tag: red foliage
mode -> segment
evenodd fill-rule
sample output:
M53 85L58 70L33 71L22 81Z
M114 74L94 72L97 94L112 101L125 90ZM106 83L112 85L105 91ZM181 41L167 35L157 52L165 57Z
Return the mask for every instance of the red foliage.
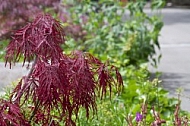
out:
M111 95L111 89L113 85L117 85L118 92L122 86L122 77L114 66L109 66L108 62L105 64L96 58L89 54L78 51L73 52L69 55L63 55L60 45L64 43L64 37L63 30L60 24L49 15L39 15L34 21L16 32L7 48L6 57L6 63L9 62L11 67L11 62L17 62L23 55L24 59L23 65L27 61L35 60L28 76L22 78L21 80L14 90L10 99L13 103L21 105L31 98L34 105L31 109L32 113L30 118L29 118L28 122L34 121L39 122L44 125L59 125L54 120L52 123L52 117L57 118L61 121L63 120L67 126L74 125L76 124L71 118L74 113L77 117L79 109L82 107L86 109L86 117L89 117L89 112L91 108L95 114L96 108L96 90L101 92L101 97L106 95L107 90L109 90ZM111 76L113 72L113 70L116 75L116 80ZM56 110L59 114L54 115L51 110ZM23 103L21 103L21 98L24 97ZM110 68L112 71L111 73Z
M0 34L0 38L3 37L10 37L10 32L23 26L32 18L37 14L42 13L45 6L46 7L54 7L55 9L57 8L60 1L61 0L0 0L0 30L1 28Z
M48 15L40 15L33 21L35 22L30 23L21 29L15 32L15 33L12 40L7 48L6 59L9 62L13 61L14 62L18 62L20 58L23 54L24 56L24 62L25 64L25 60L29 61L35 57L33 56L38 56L38 58L42 58L44 60L50 60L52 57L52 61L56 61L58 58L59 60L62 55L62 50L60 46L60 44L64 44L64 36L63 31L59 23L50 16Z
M1 103L0 106L0 126L19 126L23 125L25 126L29 126L28 122L23 118L25 117L23 117L18 104L15 104L11 102L7 101L1 99L0 102Z

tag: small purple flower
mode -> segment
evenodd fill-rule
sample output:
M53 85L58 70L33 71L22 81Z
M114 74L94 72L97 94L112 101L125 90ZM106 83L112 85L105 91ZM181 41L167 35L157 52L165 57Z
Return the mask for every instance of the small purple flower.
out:
M143 117L138 111L136 114L136 121L138 122L142 121Z

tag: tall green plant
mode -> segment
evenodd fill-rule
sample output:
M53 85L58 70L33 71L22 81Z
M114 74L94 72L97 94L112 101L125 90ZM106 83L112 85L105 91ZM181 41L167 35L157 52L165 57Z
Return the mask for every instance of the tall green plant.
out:
M154 56L156 52L155 50L156 46L159 49L158 37L163 24L160 17L157 15L150 16L143 11L145 5L145 1L140 1L128 3L126 7L122 7L120 2L100 0L99 2L80 2L76 5L70 8L70 12L72 19L74 23L80 25L86 33L82 38L78 38L74 41L77 41L74 45L85 51L89 51L94 54L104 59L109 58L111 62L113 62L119 66L127 66L131 64L138 66L138 64L145 63L149 61L149 60L153 61L155 67L156 66L159 58ZM68 41L73 41L73 39L68 39Z

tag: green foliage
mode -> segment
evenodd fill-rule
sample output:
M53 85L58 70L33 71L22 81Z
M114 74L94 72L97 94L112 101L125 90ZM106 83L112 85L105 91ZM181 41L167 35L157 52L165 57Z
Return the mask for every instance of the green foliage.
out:
M130 115L132 119L133 124L136 124L135 117L136 113L142 111L142 105L145 104L147 105L147 112L145 120L142 122L142 126L147 125L149 125L155 120L153 114L152 107L154 106L155 110L160 114L161 119L166 121L166 125L173 125L174 119L174 115L176 108L176 104L178 104L178 99L172 98L167 98L168 93L169 92L160 87L160 82L157 78L151 81L149 79L149 73L145 67L141 67L138 71L134 66L130 66L130 68L128 68L128 72L126 75L128 79L127 79L125 87L121 96L114 96L111 101L108 98L102 101L103 100L98 99L97 104L97 116L87 119L85 117L85 111L83 110L80 111L79 116L78 125L81 126L87 125L96 126L126 126L127 124L126 118ZM179 115L185 117L185 116L189 117L190 115L186 112L180 111Z
M165 0L152 0L151 4L151 8L154 10L163 8L165 6L166 2Z
M155 48L160 48L159 46L158 39L159 33L163 25L161 18L157 15L150 16L143 11L145 5L145 1L140 1L135 3L131 2L126 7L122 7L119 2L109 1L100 0L99 2L86 2L78 3L70 9L71 18L75 24L80 24L86 33L86 35L82 38L77 38L77 42L71 45L80 50L88 51L96 55L104 60L108 59L112 62L120 66L137 65L141 63L145 63L149 61L149 59L153 61L155 67L158 62L158 57L154 58L155 52ZM83 22L82 16L87 18L87 22ZM68 39L69 43L74 39ZM122 63L117 63L118 61L122 61ZM114 60L117 59L117 61Z
M5 51L6 46L7 47L9 40L0 40L0 60L1 62L4 61Z

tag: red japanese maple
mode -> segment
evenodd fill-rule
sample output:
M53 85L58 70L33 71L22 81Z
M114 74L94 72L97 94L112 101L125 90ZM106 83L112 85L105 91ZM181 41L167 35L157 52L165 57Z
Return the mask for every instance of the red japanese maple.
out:
M57 125L64 122L67 126L75 125L75 121L71 119L73 114L77 115L81 107L86 108L86 116L89 117L89 112L91 108L93 112L96 112L96 91L100 92L101 97L105 96L107 91L111 91L112 85L115 85L119 92L122 85L122 77L114 66L110 66L109 63L103 63L99 60L88 53L84 53L80 51L75 51L68 55L63 54L61 46L65 42L64 37L64 32L59 22L54 19L49 15L39 15L35 20L16 32L12 38L13 38L9 44L6 51L6 64L10 62L10 67L22 57L24 57L23 66L27 60L27 62L34 62L28 75L23 77L13 91L8 105L19 109L12 114L20 120L15 122L13 119L9 118L2 118L0 124L4 122L6 124L14 123L14 125L29 125L33 122L45 125ZM24 117L19 110L22 109L22 105L26 103L31 98L34 106L30 108L32 112L30 117ZM4 111L4 107L1 105L0 116L4 116L1 111ZM6 112L6 117L10 117L13 115ZM51 112L54 110L58 111L55 115ZM116 79L110 75L116 74ZM59 123L54 120L56 117L59 121Z

